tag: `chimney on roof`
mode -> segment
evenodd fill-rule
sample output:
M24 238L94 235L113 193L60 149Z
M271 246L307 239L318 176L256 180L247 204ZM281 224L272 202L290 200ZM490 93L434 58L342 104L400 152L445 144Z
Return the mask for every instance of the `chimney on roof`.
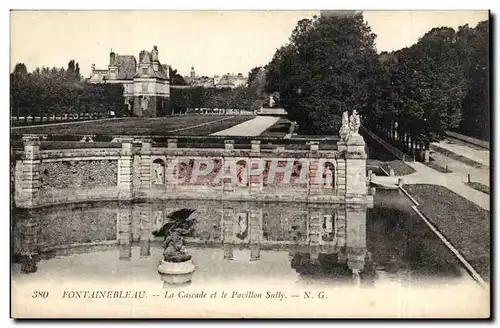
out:
M156 73L159 69L159 61L158 57L159 57L158 53L158 49L157 46L154 46L152 51L151 52L151 56L153 69Z
M110 55L110 64L108 65L113 66L114 66L116 58L116 54L114 53L112 49L111 48Z
M152 61L155 62L159 62L159 54L157 46L154 46L152 52L151 50L152 57Z
M139 56L139 63L142 63L144 60L145 54L146 56L146 52L145 50L141 50Z

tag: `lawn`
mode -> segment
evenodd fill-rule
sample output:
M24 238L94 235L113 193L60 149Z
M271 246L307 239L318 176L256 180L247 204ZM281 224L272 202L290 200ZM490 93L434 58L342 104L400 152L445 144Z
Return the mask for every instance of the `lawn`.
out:
M484 279L489 279L490 275L490 213L464 198L444 187L433 185L405 185L405 189L415 198L420 205L418 208L447 239L464 257Z
M484 193L489 195L490 193L490 187L486 185L476 182L471 182L469 183L464 183L467 185L472 188L476 190Z
M246 115L232 116L213 116L188 115L184 116L175 116L156 118L122 118L100 121L90 121L59 125L45 126L40 126L29 128L17 128L11 129L11 135L32 134L73 135L154 135L158 136L181 135L207 135L230 127L241 123L253 118L253 116Z
M393 169L394 171L395 176L402 176L411 174L416 172L413 168L401 160L394 160L392 161L383 163L381 166L387 173L390 173L390 169Z
M441 173L452 173L452 171L447 167L443 167L431 161L432 162L427 163L423 163L427 166Z
M481 169L486 167L480 163L479 163L468 158L457 154L450 151L444 148L440 147L436 145L432 145L433 150L434 150L448 157L456 160L466 164L473 167Z

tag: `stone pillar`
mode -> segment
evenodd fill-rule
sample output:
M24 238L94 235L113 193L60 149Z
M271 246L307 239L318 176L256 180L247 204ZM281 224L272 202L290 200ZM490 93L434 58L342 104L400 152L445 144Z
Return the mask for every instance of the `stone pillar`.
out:
M38 136L26 135L21 139L23 140L24 150L22 161L21 177L18 181L20 185L18 186L20 190L19 197L16 201L17 206L28 208L37 206L39 201L40 175L40 140Z
M119 207L119 211L117 215L118 238L119 250L119 260L130 260L132 250L131 246L132 236L132 209L130 208L130 204L122 204L124 205Z
M309 213L309 237L310 255L312 261L316 261L319 256L319 249L321 234L321 212L317 209L312 209Z
M146 257L150 256L151 244L150 240L151 230L151 219L152 213L150 210L150 204L145 203L139 205L139 213L140 223L139 221L140 229L140 257Z
M233 253L234 245L230 244L224 244L224 248L223 246L224 252L224 260L233 260L234 256Z
M430 150L426 148L424 151L424 161L425 163L429 163L430 161Z
M274 150L273 149L274 153L280 153L284 151L285 151L285 147L283 146L276 146Z
M260 167L265 167L265 162L262 161L261 152L260 146L262 145L260 140L251 140L250 163L250 167L248 171L249 179L249 184L251 189L251 193L253 191L261 192L263 185L263 177L262 173L258 175L252 177L251 174L252 170L258 171Z
M337 196L345 196L346 192L346 160L344 159L338 158L336 162L336 175L337 181L336 188Z
M352 134L349 138L346 144L345 158L346 164L346 196L367 196L366 171L366 162L365 143L362 137L358 134Z
M250 261L255 261L260 259L260 244L262 232L262 209L252 209L250 213L250 240L251 248Z
M346 209L345 205L341 205L337 210L335 218L336 229L337 245L340 248L344 248L346 245Z
M223 168L222 182L223 192L229 192L229 193L233 192L235 187L237 183L237 181L235 181L235 177L232 176L232 168L236 168L236 162L235 157L231 156L227 156L223 158L223 164L222 168ZM230 144L225 144L228 145L232 145Z
M308 143L310 147L310 151L312 152L315 152L319 151L319 142L317 141L311 141Z
M234 245L233 226L235 212L233 208L223 208L223 224L222 228L223 232L224 259L227 260L233 260L233 249Z
M311 157L309 163L308 194L311 195L317 195L322 194L323 190L323 185L321 177L322 177L321 172L317 172L323 170L324 161L323 161L318 157Z
M348 267L352 270L354 279L357 284L359 281L359 273L364 269L366 253L366 206L360 205L348 205L346 209L346 247Z
M142 146L140 152L140 157L141 157L139 173L140 177L140 191L143 193L148 193L151 187L151 163L152 165L151 156L151 141L147 140L142 142Z
M260 149L261 141L259 140L251 140L251 152L254 153L260 153Z
M259 154L252 154L249 161L249 166L248 175L250 190L251 193L257 193L261 191L263 187L263 177L262 172L258 175L251 175L252 171L255 172L260 171L260 167L264 167L265 163Z
M175 149L177 148L178 140L176 139L168 139L167 143L167 147L170 149Z
M234 150L234 140L224 140L225 148L226 151L230 151Z
M122 140L122 147L120 153L120 157L118 161L118 179L117 185L118 187L119 199L126 200L132 198L133 184L133 146L132 142L134 139L128 138Z
M38 251L38 237L39 227L36 219L32 217L28 218L30 219L20 222L20 239L21 271L23 273L32 273L37 271L37 264L39 252Z

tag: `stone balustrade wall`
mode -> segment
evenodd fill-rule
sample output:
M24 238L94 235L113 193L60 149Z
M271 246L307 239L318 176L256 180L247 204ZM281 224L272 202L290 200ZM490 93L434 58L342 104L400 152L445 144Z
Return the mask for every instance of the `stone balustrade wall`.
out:
M259 140L253 140L246 149L235 149L234 141L226 140L224 148L212 149L179 148L176 139L168 140L167 147L158 147L147 139L121 138L121 147L69 149L50 149L50 142L40 149L40 138L32 135L23 137L24 150L15 154L15 199L17 208L33 208L56 204L102 200L156 199L175 200L203 198L209 200L327 203L332 204L352 203L369 205L373 202L367 192L366 179L366 157L363 138L352 138L351 143L338 142L338 150L321 150L321 144L317 141L309 143L310 151L286 149L286 145L269 150L262 150ZM200 167L204 169L211 165L211 173L194 176ZM262 175L251 175L259 167L263 168ZM233 179L236 169L237 179ZM325 178L328 172L329 180Z

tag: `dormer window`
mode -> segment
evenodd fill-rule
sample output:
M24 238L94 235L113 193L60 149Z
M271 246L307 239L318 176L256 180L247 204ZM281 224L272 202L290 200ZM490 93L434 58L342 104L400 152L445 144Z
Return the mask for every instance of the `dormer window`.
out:
M143 67L142 70L142 75L147 75L148 73L148 68L147 67Z

